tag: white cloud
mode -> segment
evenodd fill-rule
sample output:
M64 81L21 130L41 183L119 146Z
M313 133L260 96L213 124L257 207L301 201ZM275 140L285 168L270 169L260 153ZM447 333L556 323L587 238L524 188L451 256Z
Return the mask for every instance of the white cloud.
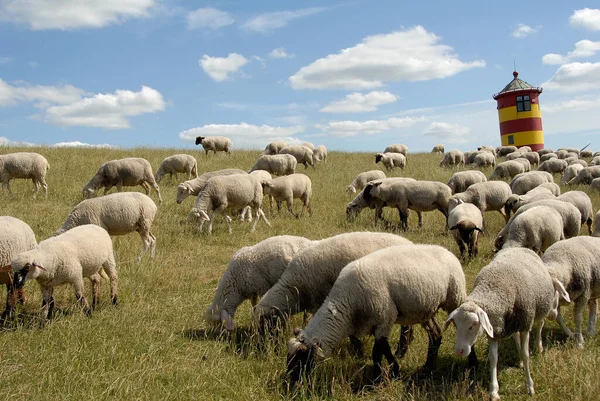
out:
M572 26L586 29L596 31L600 30L600 9L595 9L583 8L585 9L575 10L570 18L570 23Z
M471 131L471 128L457 123L437 122L432 122L424 132L424 135L432 136L450 143L466 143L470 141L469 135Z
M516 27L512 34L513 38L524 38L532 34L537 33L537 32L539 28L532 28L531 26L524 24L521 23Z
M542 61L545 64L564 64L574 59L594 56L598 52L600 51L600 41L596 42L588 40L580 40L575 45L575 49L563 56L563 55L553 53L547 54L543 56Z
M10 140L9 138L0 136L0 146L4 146L9 147L9 146L16 147L28 147L35 146L35 144L27 142L21 142Z
M320 112L335 113L359 113L373 111L377 110L378 106L384 104L392 103L396 101L398 97L390 92L380 91L373 91L366 94L359 93L357 92L347 95L344 99L332 102L319 110Z
M220 82L231 79L230 74L237 72L240 68L249 62L249 60L240 54L235 53L231 53L226 57L212 57L207 55L203 55L199 62L199 64L204 71L215 81Z
M598 89L600 89L600 62L592 63L587 62L585 63L574 62L574 63L565 64L560 66L552 78L540 86L549 90L558 90L564 92L583 92Z
M308 8L291 11L281 11L262 14L254 17L245 22L242 26L243 29L256 32L265 33L286 26L290 21L322 12L326 9L318 6L313 8Z
M100 1L62 0L14 0L10 1L2 0L0 4L0 20L9 21L14 23L27 25L33 30L45 30L52 29L69 30L85 28L100 28L110 24L119 23L131 18L141 18L150 16L150 11L158 4L156 0L104 0Z
M325 125L317 124L316 127L333 136L340 137L349 137L361 134L371 135L376 134L393 129L399 129L411 127L417 123L425 120L424 117L408 117L396 118L394 117L383 120L351 121L337 121L331 122Z
M292 58L296 56L293 54L288 54L285 49L286 48L281 47L280 48L276 48L271 51L268 56L271 58L277 59L284 58Z
M117 90L112 94L99 94L62 106L52 106L46 110L43 117L45 122L53 125L64 126L80 126L97 127L111 129L121 129L131 127L128 118L142 114L155 112L164 110L165 104L161 93L150 87L143 86L139 92L134 92L127 90Z
M366 37L362 42L353 47L341 50L338 54L329 55L301 68L298 72L289 78L293 89L347 89L364 90L383 86L386 81L420 81L449 77L472 68L485 67L485 62L481 60L464 63L453 52L451 47L440 43L441 37L426 31L421 25L406 30Z
M70 85L56 86L50 86L34 85L24 82L19 82L15 85L11 85L0 78L0 106L8 106L23 102L33 102L38 107L44 108L54 104L67 104L81 99L86 93L85 91Z
M196 9L188 13L186 16L187 25L188 29L218 29L232 24L236 21L229 13L210 7Z
M10 63L13 59L11 57L1 56L0 57L0 64L5 64Z
M78 141L73 141L69 142L62 142L51 145L53 147L71 147L92 148L116 149L116 146L104 143L105 144L91 144Z

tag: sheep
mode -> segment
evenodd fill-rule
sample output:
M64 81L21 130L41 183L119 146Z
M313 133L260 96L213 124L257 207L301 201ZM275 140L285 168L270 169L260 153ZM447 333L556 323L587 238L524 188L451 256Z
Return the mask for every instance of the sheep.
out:
M513 194L522 195L526 193L532 189L544 183L550 182L554 182L552 174L547 172L539 171L533 171L519 174L512 179L509 185Z
M459 248L461 257L464 257L465 243L468 248L468 254L470 258L476 257L478 252L478 234L483 231L483 218L481 210L476 206L470 203L461 202L449 212L448 221L449 229L453 232L453 236Z
M584 167L577 175L566 184L570 185L583 184L589 185L594 178L600 178L600 166L591 166L589 167Z
M260 181L255 177L245 173L243 174L224 176L216 176L209 179L201 190L197 197L194 205L189 214L190 220L196 220L200 222L198 229L201 231L205 221L209 221L208 234L212 234L212 226L215 216L220 213L225 219L230 235L232 231L230 223L231 218L226 213L228 208L239 209L250 206L256 218L250 232L254 232L257 224L261 217L268 226L271 226L262 209L263 191Z
M164 175L169 174L171 179L174 174L177 180L177 173L184 173L188 175L188 180L194 178L198 178L197 169L197 164L196 160L193 156L185 154L178 154L165 158L161 163L155 174L155 179L157 183L160 183Z
M280 176L294 174L298 163L295 157L289 154L279 154L275 155L261 155L253 167L248 171L251 172L258 170L264 170L269 172L270 174Z
M538 165L540 162L540 155L536 152L527 152L522 156L530 162L532 166L534 165Z
M597 156L593 158L592 159L589 164L591 166L600 165L600 156Z
M518 247L522 247L531 249L539 255L543 253L549 246L558 241L564 239L563 226L563 221L561 216L555 209L545 206L537 206L529 209L515 217L508 231L507 237L502 249Z
M501 181L489 181L471 185L466 191L452 195L448 202L448 207L450 211L459 204L459 200L465 203L473 203L481 212L497 210L507 221L509 217L508 212L502 210L505 206L507 200L511 194L510 186L505 182Z
M233 320L237 307L247 299L251 300L252 306L256 305L258 298L264 295L278 280L294 256L300 251L317 243L306 238L297 236L282 235L268 238L252 246L247 246L240 249L233 255L223 275L220 280L213 299L205 314L205 319L212 327L222 327L229 331L234 329Z
M312 209L310 203L310 199L312 195L312 184L310 178L303 174L293 174L261 182L263 186L263 191L265 195L269 195L274 198L277 203L278 211L280 211L281 203L285 201L289 212L297 218L299 217L299 214L293 212L293 199L300 199L303 203L302 209L300 215L304 215L304 208L308 210L310 216L312 216Z
M596 178L592 180L590 184L590 190L600 191L600 178Z
M561 151L563 150L567 152L568 153L574 153L578 158L580 154L580 150L577 148L567 147L569 148L560 148L557 150Z
M496 150L492 146L482 145L483 146L478 146L477 150L480 151L486 151L493 154L495 158L496 154Z
M561 191L560 186L559 186L553 182L547 182L549 183L544 183L540 184L537 188L544 188L549 190L553 195L557 197L561 195Z
M524 172L528 172L531 171L531 163L526 158L522 157L518 157L518 158L511 160L508 161L515 161L523 165L524 169Z
M207 157L210 150L216 155L217 151L227 152L225 153L229 155L231 154L232 141L228 138L223 136L209 136L205 137L201 136L197 136L195 142L196 146L197 145L201 144Z
M579 160L574 160L570 162L569 161L569 166L572 165L580 165L584 167L588 167L588 165L586 161L582 159L577 159Z
M289 146L289 143L285 141L276 141L272 142L267 145L262 153L262 155L274 155L278 154L280 150L284 148Z
M376 164L380 162L384 165L387 170L390 171L395 167L399 167L400 169L404 169L406 162L406 157L401 153L395 153L389 152L387 153L377 153L375 156L375 162Z
M580 158L592 158L593 156L593 152L590 150L581 150L580 153Z
M511 179L518 174L525 172L524 165L515 160L512 160L503 162L497 164L492 174L490 175L489 180L493 180L504 179L506 178Z
M537 151L540 157L546 154L550 153L554 153L554 150L549 148L544 148Z
M499 400L499 389L497 377L498 340L513 335L524 367L527 388L530 395L534 394L534 384L531 378L529 364L529 338L531 329L537 327L535 345L542 352L541 331L546 317L556 318L558 302L561 297L568 301L569 296L564 287L558 280L552 279L541 259L531 250L524 248L511 248L498 253L493 260L480 271L476 278L473 290L459 308L451 312L444 326L445 330L453 321L456 327L456 335L455 354L463 357L471 354L471 349L480 335L486 332L488 339L490 374L490 386L489 393L492 400Z
M488 155L491 153L484 150L480 150L482 151L469 151L464 153L464 164L471 164L475 163L475 158L480 155ZM486 157L488 156L484 156L482 157Z
M577 176L578 172L582 170L584 166L580 164L573 164L569 166L568 166L563 173L561 180L562 183L566 183L570 181L572 179Z
M74 207L67 217L64 223L53 235L59 235L75 227L88 224L94 224L103 228L111 235L124 235L134 232L138 232L142 242L142 249L137 260L141 261L145 252L150 248L150 256L154 258L156 238L151 232L151 228L157 209L153 200L146 195L136 192L122 192L107 195L103 197L84 200Z
M380 179L386 178L385 173L380 170L369 170L371 171L364 172L357 175L353 181L347 188L347 194L354 194L358 191L361 191L365 186L367 182L375 180Z
M547 153L540 156L540 162L542 163L548 160L558 158L558 156L556 153L550 152L552 153Z
M567 166L570 165L575 162L579 160L578 158L572 157L567 157L563 159L562 160L567 163Z
M296 158L298 164L302 164L305 166L305 170L309 165L315 168L313 156L313 151L309 148L305 146L301 145L295 145L293 146L289 146L280 150L279 154L289 154Z
M581 191L568 191L557 197L557 199L570 203L577 207L581 214L581 225L587 224L589 234L592 235L592 220L593 206L590 198L585 192Z
M14 274L14 284L17 289L22 289L28 279L36 279L42 291L42 314L47 310L46 319L51 320L54 307L53 291L55 286L68 283L73 285L76 297L82 306L86 314L90 315L97 304L101 280L100 269L110 277L110 294L112 303L117 305L117 273L111 238L105 229L93 224L89 224L76 227L59 235L40 242L34 249L20 253L13 257L11 264ZM84 294L84 277L89 278L92 283L92 305L91 310Z
M347 265L341 272L323 303L304 330L297 329L288 344L287 370L293 384L299 380L302 373L311 371L316 358L321 359L331 354L334 347L346 337L373 334L375 338L373 349L374 377L379 378L381 374L381 363L384 355L391 367L393 377L399 375L399 365L390 348L388 338L393 324L411 325L420 324L428 331L429 343L425 368L433 367L442 339L440 329L434 319L438 310L452 311L466 299L465 277L460 263L452 253L438 245L415 245L392 246L369 254Z
M594 231L592 235L594 237L600 237L600 209L596 214L594 221Z
M305 146L309 148L314 154L315 148L315 147L313 143L309 142L304 142L303 141L302 146Z
M516 150L523 152L532 152L532 150L530 146L521 146Z
M375 216L375 221L379 220L383 220L382 213L383 207L386 206L385 201L369 196L365 197L365 188L350 202L346 205L346 217L348 222L353 221L356 216L365 208L376 209ZM417 181L412 178L406 177L395 177L391 178L386 178L371 181L374 183L380 182L388 184L394 182ZM421 212L416 213L420 216Z
M438 144L433 146L431 153L439 153L444 154L445 150L445 148L443 144Z
M494 156L493 154L486 151L483 151L483 153L477 154L474 159L474 160L471 164L472 166L477 168L488 167L493 167L496 165L496 161Z
M0 319L0 322L4 322L16 307L17 297L20 303L24 303L25 298L22 289L16 292L13 283L12 274L4 268L10 268L10 264L13 257L20 253L33 249L37 246L35 234L28 224L14 217L8 216L0 216L0 268L2 268L0 275L0 283L6 283L7 291L6 307Z
M407 157L408 153L408 148L406 145L402 144L393 144L386 147L383 153L400 153Z
M506 156L511 153L516 152L517 150L516 146L500 146L496 148L496 155L499 157Z
M544 199L552 199L557 197L550 189L540 186L535 188L522 195L511 194L508 198L505 205L505 209L508 215L515 212L522 206L529 203Z
M313 157L315 162L322 162L326 163L327 161L327 157L328 155L326 147L323 145L318 145L314 151L313 153Z
M589 314L587 335L593 335L595 331L597 308L597 299L600 295L600 239L591 237L579 236L555 243L547 249L542 258L551 276L563 283L574 306L574 314L576 329L575 334L565 325L560 312L560 304L558 310L557 321L568 336L574 339L579 347L583 347L584 340L581 331L582 315L586 305L588 305Z
M8 189L8 193L12 198L12 191L10 187L10 180L17 178L31 179L33 183L34 187L33 199L35 199L41 187L44 189L45 198L47 199L48 193L48 187L45 179L47 171L50 167L48 162L45 157L37 153L29 152L19 152L0 155L0 180L2 183L2 194L4 197L5 189Z
M464 164L464 155L460 150L454 149L446 153L443 158L440 162L440 167L444 167L457 166Z
M460 192L464 192L470 186L476 183L482 182L486 182L487 180L486 176L480 171L460 171L462 172L457 172L452 175L447 184L450 188L453 195Z
M538 171L544 171L548 172L552 174L561 174L567 168L568 164L565 160L557 159L551 159L543 162L538 166Z
M513 160L519 158L525 158L524 156L526 152L518 151L508 154L505 158L505 161Z
M123 186L134 186L141 185L148 196L150 189L150 185L154 188L158 196L159 202L162 202L160 190L155 180L150 163L146 159L134 157L108 161L103 164L85 186L82 191L84 200L94 195L99 188L104 187L104 196L114 185L120 193Z
M238 169L223 169L202 174L195 179L189 180L179 184L177 188L177 196L176 200L177 204L181 204L187 197L192 196L197 196L203 186L205 185L209 178L216 176L222 176L238 174L245 174L245 171Z
M557 156L557 158L562 159L568 157L568 151L564 149L560 149L555 152Z

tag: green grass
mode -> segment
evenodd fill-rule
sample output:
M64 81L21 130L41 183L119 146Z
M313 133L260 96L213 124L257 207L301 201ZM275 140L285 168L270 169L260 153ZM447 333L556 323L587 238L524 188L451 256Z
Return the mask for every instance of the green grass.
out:
M250 235L250 223L234 222L232 236L218 217L211 236L197 233L186 220L193 198L180 205L175 204L176 182L164 177L160 185L163 199L152 229L157 238L156 258L135 263L142 244L137 233L113 238L119 273L119 306L113 307L108 300L108 285L103 286L102 301L90 319L80 311L70 287L59 287L55 292L58 314L45 327L39 318L40 292L36 283L26 285L27 299L15 324L0 332L0 395L6 400L137 399L141 400L210 399L261 400L289 399L374 400L459 400L486 399L489 380L486 342L480 339L476 346L482 366L473 384L464 375L466 361L453 356L454 329L446 331L435 371L428 377L418 372L425 359L427 342L424 330L416 327L415 340L401 364L402 378L372 387L367 384L372 361L351 356L343 343L331 357L316 367L311 382L294 392L288 392L284 383L286 341L291 335L291 328L281 337L261 348L249 331L251 308L247 302L236 313L236 330L231 337L219 337L206 332L202 318L230 258L237 249L275 235L288 234L318 239L349 231L383 230L373 226L373 212L366 209L353 225L345 222L345 206L350 199L344 191L357 173L376 168L372 154L330 152L328 165L318 165L317 170L298 168L313 181L313 216L297 220L285 214L269 216L272 228L259 221L256 232ZM13 180L14 198L0 197L0 215L16 216L31 225L40 242L61 226L70 210L81 200L81 190L103 161L136 155L148 159L155 169L164 157L183 152L179 149L136 149L126 150L27 148L45 155L51 166L48 175L49 199L31 200L31 181ZM600 345L598 337L587 339L582 351L565 339L557 324L548 321L544 330L545 353L531 358L532 373L538 400L597 400L599 392ZM511 339L500 343L499 391L504 400L528 399L514 344ZM416 214L411 212L408 231L403 235L415 242L439 244L458 254L457 246L444 229L444 218L439 212L424 213L424 229L416 230ZM409 154L406 170L391 174L447 182L453 171L438 168L441 155ZM504 223L499 213L492 212L485 215L489 234L480 238L480 257L463 265L470 288L477 272L493 258L493 239ZM198 150L199 173L229 167L249 169L259 155L259 151L234 151L232 155L205 156ZM600 209L600 195L578 186L591 195L596 210ZM571 308L563 308L568 324L572 327ZM397 212L385 211L386 217L397 222ZM390 338L394 347L398 337L397 327ZM14 152L21 149L1 148L0 153ZM440 313L438 322L442 324L446 314ZM302 323L297 316L292 326ZM88 282L85 295L91 296Z

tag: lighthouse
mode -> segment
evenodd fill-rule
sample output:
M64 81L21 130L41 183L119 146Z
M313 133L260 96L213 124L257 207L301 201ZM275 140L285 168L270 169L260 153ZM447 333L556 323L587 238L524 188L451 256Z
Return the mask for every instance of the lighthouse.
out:
M542 92L542 88L532 86L518 77L519 73L514 70L513 75L514 79L499 92L492 96L497 103L501 140L502 146L513 145L518 147L525 146L530 146L534 152L544 147L544 140L542 126L541 113L539 103L539 96Z

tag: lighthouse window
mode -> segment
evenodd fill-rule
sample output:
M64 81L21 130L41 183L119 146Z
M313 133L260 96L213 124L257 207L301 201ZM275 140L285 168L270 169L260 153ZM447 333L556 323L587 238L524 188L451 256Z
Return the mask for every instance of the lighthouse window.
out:
M508 144L510 145L514 145L514 137L513 135L509 135L508 138Z
M524 96L517 96L516 99L517 112L527 111L531 111L531 103L529 94Z

